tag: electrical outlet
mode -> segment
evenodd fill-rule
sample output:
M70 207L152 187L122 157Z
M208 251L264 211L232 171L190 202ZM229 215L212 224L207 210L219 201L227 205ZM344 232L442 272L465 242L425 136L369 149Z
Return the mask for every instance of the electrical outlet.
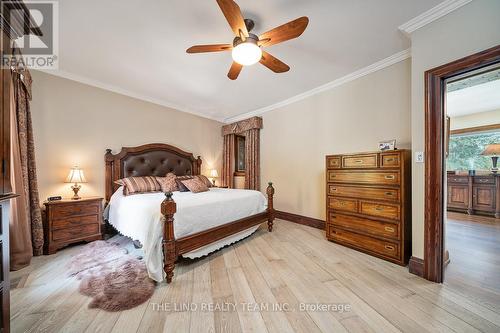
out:
M424 163L424 152L415 152L415 162L418 163Z

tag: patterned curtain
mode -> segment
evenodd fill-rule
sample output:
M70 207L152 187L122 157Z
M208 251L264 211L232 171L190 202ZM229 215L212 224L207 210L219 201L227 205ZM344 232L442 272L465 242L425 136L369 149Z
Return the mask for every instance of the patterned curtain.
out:
M236 134L245 135L245 188L248 189L260 190L260 130L263 125L262 117L253 117L239 122L226 125L222 127L222 134L224 138L223 165L222 184L230 188L234 187L233 180L233 176L235 168L235 154Z
M16 270L29 265L32 255L41 255L43 251L43 230L36 172L33 131L30 108L31 92L31 75L26 69L13 72L12 118L12 129L11 133L12 139L12 175L13 191L20 195L13 204L12 218L10 224L11 269Z
M222 186L228 186L228 188L234 188L233 179L234 168L235 154L235 134L228 134L223 137L224 138L223 153L223 167L221 179Z
M245 189L260 190L260 129L251 129L245 132L245 167L246 171L245 176Z

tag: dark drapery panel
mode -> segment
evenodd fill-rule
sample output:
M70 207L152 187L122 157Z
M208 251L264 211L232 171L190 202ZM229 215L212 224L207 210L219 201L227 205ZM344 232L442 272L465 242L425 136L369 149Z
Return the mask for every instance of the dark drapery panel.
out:
M223 137L224 138L223 153L223 168L222 172L221 179L222 186L227 186L232 189L234 185L233 182L234 165L235 157L235 134L228 134Z
M31 253L27 256L27 251L31 249L33 255L37 256L43 254L43 229L40 206L36 171L34 141L30 107L31 93L31 76L27 70L20 70L13 73L13 99L14 103L13 107L12 146L12 177L15 190L20 196L14 205L17 209L13 212L10 226L11 248L11 269L15 270L29 265L31 258Z
M245 189L260 190L260 129L251 129L245 132L245 170L246 168L245 177Z
M245 188L248 189L260 190L260 130L263 125L263 121L261 117L253 117L238 122L226 125L222 127L222 133L224 140L222 184L231 188L234 186L235 154L236 134L245 136Z

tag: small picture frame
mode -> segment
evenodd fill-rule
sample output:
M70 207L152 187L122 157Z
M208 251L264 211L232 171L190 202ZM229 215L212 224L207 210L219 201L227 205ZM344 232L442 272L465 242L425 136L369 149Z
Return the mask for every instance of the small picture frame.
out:
M394 138L393 140L381 141L378 146L379 146L379 150L381 151L396 150L396 141Z

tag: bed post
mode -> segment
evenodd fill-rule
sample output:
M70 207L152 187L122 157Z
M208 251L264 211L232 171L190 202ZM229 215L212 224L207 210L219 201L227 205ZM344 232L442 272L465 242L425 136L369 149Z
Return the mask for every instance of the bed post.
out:
M172 281L173 273L177 257L177 253L176 244L174 233L174 219L173 217L176 211L176 203L172 198L173 192L166 192L166 199L162 202L161 207L161 214L165 216L165 221L163 231L163 244L164 266L164 270L166 274L166 282L169 283Z
M268 184L267 190L268 204L267 212L268 210L268 232L272 232L274 217L275 211L274 213L273 202L273 198L275 190L274 190L272 181L271 183L270 181Z

